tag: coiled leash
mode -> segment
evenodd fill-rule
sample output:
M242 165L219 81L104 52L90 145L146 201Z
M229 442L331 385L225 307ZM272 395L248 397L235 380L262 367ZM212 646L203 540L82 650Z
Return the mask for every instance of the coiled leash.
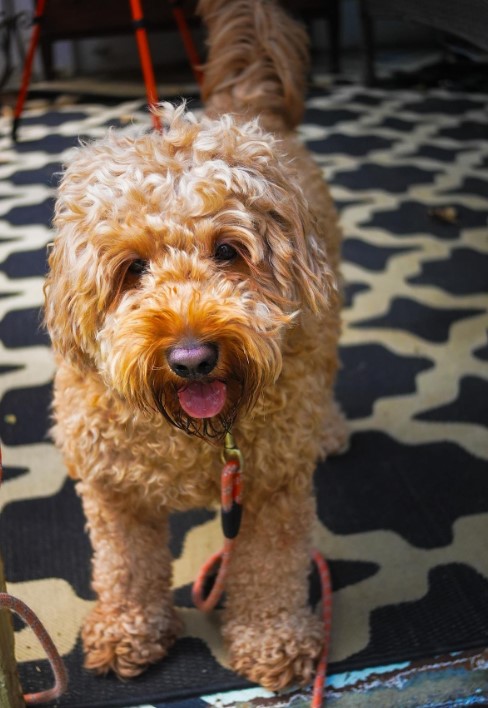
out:
M63 661L56 648L50 636L42 623L35 613L21 600L5 592L0 592L0 609L5 608L17 614L33 631L47 655L54 676L55 682L52 688L37 693L25 694L22 698L27 705L34 705L48 702L59 698L66 690L68 682L67 673ZM0 447L0 486L3 479L2 456Z
M17 614L33 631L44 650L51 666L55 681L54 686L49 689L35 693L27 694L23 694L23 700L28 705L35 705L49 702L58 698L66 691L68 680L66 670L63 662L50 636L42 623L34 612L21 600L7 593L0 592L0 608L5 608Z
M221 516L222 528L225 540L223 548L211 556L201 568L193 585L192 598L196 607L204 612L208 612L215 608L225 588L225 582L233 548L240 526L243 508L242 504L243 488L243 461L242 454L230 432L225 435L223 454L223 467L221 477ZM313 549L312 558L319 573L322 601L322 619L324 630L324 646L318 662L312 695L311 708L319 708L323 705L330 638L332 607L332 590L328 563L319 551ZM206 578L219 565L215 580L209 593L205 596Z

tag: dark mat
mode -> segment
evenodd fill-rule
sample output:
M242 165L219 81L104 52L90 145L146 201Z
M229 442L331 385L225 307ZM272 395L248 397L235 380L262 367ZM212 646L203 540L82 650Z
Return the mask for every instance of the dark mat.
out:
M347 283L338 395L354 431L349 452L317 466L318 519L316 543L330 560L335 595L331 671L339 671L488 646L488 559L485 548L488 529L488 280L486 232L488 213L488 138L486 116L488 97L482 94L372 90L346 85L311 94L301 132L330 181L345 226L344 275ZM135 123L147 124L147 114L136 100L116 105L84 102L68 107L50 106L27 113L16 149L10 143L8 122L2 123L0 202L0 427L6 470L0 497L0 545L11 592L26 600L41 615L65 657L70 675L70 691L57 705L73 708L155 703L246 686L227 666L215 621L202 619L190 602L190 581L198 567L200 542L205 534L218 547L221 541L218 516L204 510L172 518L172 548L175 558L175 598L187 626L167 660L134 681L122 683L113 677L96 678L83 670L78 628L93 599L89 585L89 547L78 499L46 434L53 367L45 334L38 327L56 172L79 135L96 137L130 113ZM32 636L16 623L22 682L26 692L51 683L50 672Z

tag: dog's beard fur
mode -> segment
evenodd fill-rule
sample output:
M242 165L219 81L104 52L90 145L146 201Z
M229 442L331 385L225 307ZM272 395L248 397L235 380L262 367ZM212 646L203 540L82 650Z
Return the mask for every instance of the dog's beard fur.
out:
M257 304L252 295L223 280L219 280L215 291L211 296L201 284L161 286L156 288L148 275L148 291L141 282L141 288L127 295L107 318L98 335L100 357L96 364L109 386L117 391L133 407L151 414L158 412L172 424L189 434L217 442L230 430L239 415L252 410L265 386L274 383L281 369L281 331L294 317L285 313L277 306ZM177 393L189 383L175 375L169 367L165 353L189 332L198 340L215 342L219 349L219 359L214 371L200 382L222 381L226 387L226 400L221 412L211 418L198 419L189 416L181 406Z
M187 384L165 379L156 366L148 381L139 384L137 395L133 396L126 390L119 391L125 396L129 403L133 403L137 408L150 414L155 411L161 414L168 422L190 435L196 436L211 441L220 441L233 426L238 416L243 414L253 409L266 383L264 379L249 367L246 371L225 375L200 380L203 384L218 380L226 385L226 402L221 412L217 415L210 418L197 419L190 416L184 411L179 401L178 392Z
M227 403L222 412L213 418L197 419L193 418L186 414L179 404L178 397L178 391L179 387L175 384L159 390L156 384L153 388L153 398L155 407L171 424L189 434L211 441L221 441L226 433L230 431L241 409L251 407L254 402L249 400L245 403L244 391L246 387L243 381L228 379L222 383L226 383L228 394L231 387L234 392L229 397L231 403Z

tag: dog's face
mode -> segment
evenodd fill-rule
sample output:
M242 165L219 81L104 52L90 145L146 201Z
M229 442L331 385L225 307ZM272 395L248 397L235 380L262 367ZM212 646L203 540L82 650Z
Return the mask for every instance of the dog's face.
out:
M325 306L331 279L324 254L315 243L305 200L276 144L254 124L236 126L230 118L199 123L181 108L166 107L162 115L168 125L163 135L152 134L134 138L111 135L102 142L81 149L68 168L60 186L55 219L57 234L50 257L50 271L46 285L46 319L55 350L78 366L98 369L107 384L132 406L148 411L157 409L185 431L209 438L222 436L239 413L251 409L265 386L275 381L281 371L281 350L284 334L302 307L317 311Z

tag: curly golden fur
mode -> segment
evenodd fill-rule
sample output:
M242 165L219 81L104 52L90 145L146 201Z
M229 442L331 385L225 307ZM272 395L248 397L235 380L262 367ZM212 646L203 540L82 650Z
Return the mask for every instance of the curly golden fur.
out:
M322 643L322 627L307 605L307 581L314 512L312 477L317 457L344 445L345 425L332 397L339 329L338 267L340 240L335 211L320 172L292 131L302 115L307 56L305 33L271 0L201 0L199 10L209 29L209 53L204 90L206 114L199 120L181 105L159 107L164 131L130 137L116 132L79 149L64 173L56 206L55 237L45 289L45 316L58 362L54 399L54 437L81 496L93 548L93 587L99 598L82 631L87 668L131 678L166 655L181 626L171 598L171 559L167 544L167 512L214 504L219 499L220 439L231 426L245 458L245 514L228 578L223 630L234 669L271 689L309 680ZM211 364L198 355L214 355Z

